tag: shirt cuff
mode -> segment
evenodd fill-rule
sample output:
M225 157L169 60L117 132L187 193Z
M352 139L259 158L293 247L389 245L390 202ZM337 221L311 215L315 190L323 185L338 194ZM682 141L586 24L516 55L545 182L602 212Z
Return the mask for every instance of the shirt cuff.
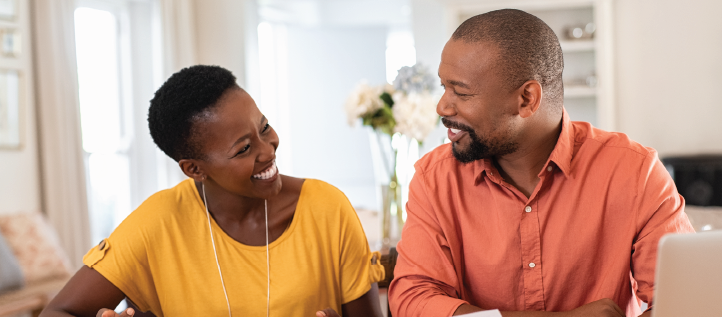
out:
M457 298L448 297L448 296L439 295L428 299L428 300L422 311L424 312L420 315L427 316L452 316L459 306L465 304L469 304L468 302Z

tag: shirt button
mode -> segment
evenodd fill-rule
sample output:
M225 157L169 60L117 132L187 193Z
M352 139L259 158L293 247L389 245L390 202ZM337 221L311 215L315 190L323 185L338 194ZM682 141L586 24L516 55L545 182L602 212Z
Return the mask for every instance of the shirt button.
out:
M532 211L532 208L530 206L526 206L524 210L528 213Z
M529 267L533 268L537 265L535 263L529 263Z
M552 166L548 166L547 169L547 171L551 172L553 169L553 167Z

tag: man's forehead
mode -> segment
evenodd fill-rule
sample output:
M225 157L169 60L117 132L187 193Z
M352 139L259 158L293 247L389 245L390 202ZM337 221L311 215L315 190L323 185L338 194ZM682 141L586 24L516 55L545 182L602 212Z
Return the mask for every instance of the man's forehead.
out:
M443 79L464 82L482 75L490 73L494 68L498 62L499 55L498 49L495 45L483 42L473 43L468 43L464 41L451 39L447 44L442 52L441 63L439 67L439 76Z

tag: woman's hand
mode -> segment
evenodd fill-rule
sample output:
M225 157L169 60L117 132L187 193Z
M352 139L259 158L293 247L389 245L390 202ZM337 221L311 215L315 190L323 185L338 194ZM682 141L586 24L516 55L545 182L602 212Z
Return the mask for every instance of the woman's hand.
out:
M104 308L103 308L98 311L96 317L131 317L133 316L135 312L133 308L128 308L125 310L120 314L118 314L114 311L110 309Z
M327 308L323 310L316 312L316 317L340 317L336 311L331 308ZM105 317L110 317L108 316L102 316Z

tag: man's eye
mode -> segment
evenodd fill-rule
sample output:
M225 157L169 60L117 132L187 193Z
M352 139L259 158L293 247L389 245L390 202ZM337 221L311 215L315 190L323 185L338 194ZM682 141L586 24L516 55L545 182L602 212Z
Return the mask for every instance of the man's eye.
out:
M270 127L270 125L268 122L264 127L262 131L262 132L266 132Z
M458 96L463 97L470 96L467 94L462 94L455 91L453 92Z

